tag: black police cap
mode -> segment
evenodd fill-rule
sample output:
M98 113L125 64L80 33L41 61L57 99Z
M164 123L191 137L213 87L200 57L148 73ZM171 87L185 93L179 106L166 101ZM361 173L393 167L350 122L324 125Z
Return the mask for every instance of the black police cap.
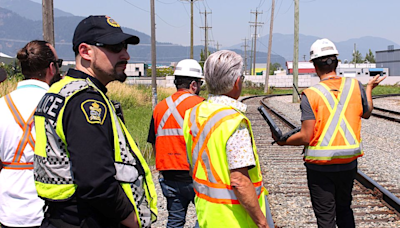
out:
M73 42L73 50L77 50L77 49L81 43L86 43L91 44L100 43L108 45L112 45L120 43L124 41L128 44L137 44L141 41L137 36L124 33L121 28L119 24L111 18L107 16L101 15L97 15L95 16L91 15L80 22L76 28L74 33Z

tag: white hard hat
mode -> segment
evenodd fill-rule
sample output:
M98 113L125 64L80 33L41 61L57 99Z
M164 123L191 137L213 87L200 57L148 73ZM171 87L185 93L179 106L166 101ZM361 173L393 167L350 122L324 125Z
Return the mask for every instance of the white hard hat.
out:
M325 38L323 39L319 39L313 43L310 49L310 61L314 59L319 58L324 56L335 55L339 55L338 51L334 43L329 40Z
M204 77L202 71L202 69L200 65L196 60L192 59L183 59L185 60L181 60L176 66L175 69L174 76L177 76L190 77L203 79Z

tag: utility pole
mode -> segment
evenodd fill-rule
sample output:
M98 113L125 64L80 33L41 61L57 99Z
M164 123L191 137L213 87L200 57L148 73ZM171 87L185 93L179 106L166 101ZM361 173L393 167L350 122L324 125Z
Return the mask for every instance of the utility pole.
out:
M247 46L248 48L247 42L247 38L241 40L244 40L244 45L241 46L244 47L244 64L245 74L247 71Z
M269 76L271 60L272 41L273 30L274 12L275 4L275 0L272 0L271 14L270 25L269 38L268 49L268 53L266 71L265 84L264 93L268 93L269 91Z
M183 1L187 1L191 3L191 30L190 47L191 47L190 52L190 58L193 59L193 45L194 47L193 40L194 29L193 24L193 3L199 0L180 0Z
M252 14L255 14L255 22L248 22L253 24L254 25L250 25L255 27L254 40L254 47L253 56L254 54L253 59L253 69L255 75L256 54L256 50L257 34L258 36L257 31L257 27L260 26L261 26L262 22L257 22L258 16L258 14L262 14L263 13L256 10L255 12L251 11Z
M298 95L295 89L298 88L298 60L299 46L298 48L299 40L299 0L293 0L295 1L294 14L294 20L295 18L294 25L294 46L293 65L293 84L297 88L294 88L293 89L293 100L292 98L293 103L298 103L299 101Z
M55 48L54 28L54 15L53 4L53 0L42 0L42 11L43 31L43 39L48 42L51 43Z
M204 11L206 12L200 12L200 14L204 14L205 16L205 26L203 27L199 27L205 29L205 53L204 57L205 55L205 61L208 57L208 29L213 27L208 27L207 24L207 14L211 14L211 12L207 12L207 10Z
M152 105L153 111L157 103L157 90L156 71L156 44L155 21L155 5L154 0L151 0L151 59L152 67L151 65L152 73Z
M219 51L219 47L222 46L222 45L218 43L218 40L216 46L217 51Z
M354 43L353 59L354 61L354 68L356 68L357 58L357 54L356 43Z
M254 40L252 37L251 41L251 45L250 56L250 73L248 74L252 75L253 69L252 64L253 66L253 50L254 44Z

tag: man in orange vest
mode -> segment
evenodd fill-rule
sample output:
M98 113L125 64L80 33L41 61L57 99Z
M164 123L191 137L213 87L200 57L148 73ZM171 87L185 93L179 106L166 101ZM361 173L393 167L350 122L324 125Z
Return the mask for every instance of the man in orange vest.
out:
M192 59L186 59L179 62L176 67L174 74L175 78L174 83L176 86L177 92L160 102L155 108L151 122L147 141L152 144L156 159L156 167L160 172L160 177L159 179L163 194L167 198L168 219L167 228L184 227L187 209L190 202L194 203L194 198L195 194L193 188L192 179L189 173L189 165L187 161L186 145L184 140L182 128L185 111L193 107L205 99L198 96L203 78L202 69L198 62Z
M301 131L291 136L284 142L278 142L279 145L304 145L304 159L307 172L308 185L313 207L317 220L318 227L355 227L354 215L351 207L353 182L357 172L357 158L363 156L360 133L361 129L361 118L369 119L373 108L372 91L385 77L376 76L370 79L365 90L361 83L354 78L339 77L335 74L338 63L337 55L339 54L334 44L329 39L321 39L314 42L310 51L310 56L321 82L303 91L301 102L302 120Z
M52 83L60 79L60 69L63 59L59 59L53 46L46 41L34 40L25 45L22 49L18 51L17 56L25 79L18 83L16 90L6 95L0 99L0 200L0 227L39 227L43 219L43 211L44 201L39 198L35 188L33 170L33 159L35 143L35 132L33 120L33 114L37 105Z

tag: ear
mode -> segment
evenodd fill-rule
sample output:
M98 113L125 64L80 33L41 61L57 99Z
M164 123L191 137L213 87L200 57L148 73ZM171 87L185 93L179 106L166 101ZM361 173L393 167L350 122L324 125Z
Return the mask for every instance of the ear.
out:
M54 75L57 70L56 67L57 67L54 62L52 62L48 65L50 66L47 68L47 74L52 76L53 75Z
M92 59L94 50L91 45L89 45L85 43L81 43L78 48L79 54L84 60L91 61Z
M240 83L241 78L240 80L241 77L239 76L235 82L234 87L234 88L238 88L239 90L240 85L241 81Z
M56 73L57 71L57 67L54 62L51 62L46 70L46 74L45 81L48 85L49 84L51 80Z
M195 81L192 81L190 84L190 85L189 89L194 92L197 91L198 85L199 84Z

